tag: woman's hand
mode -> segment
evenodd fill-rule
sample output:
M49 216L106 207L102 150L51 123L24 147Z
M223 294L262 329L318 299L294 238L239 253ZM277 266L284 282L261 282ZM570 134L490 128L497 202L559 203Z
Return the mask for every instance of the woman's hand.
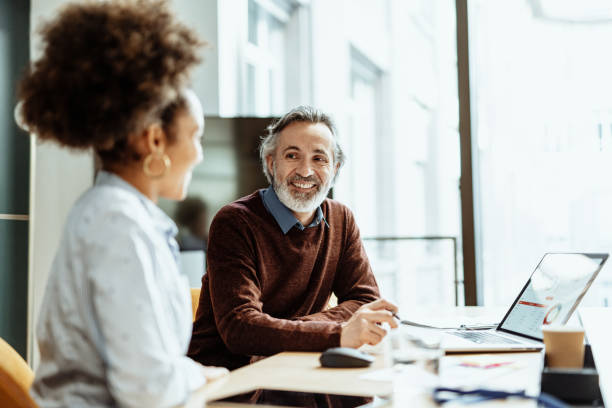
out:
M208 383L217 380L226 376L229 374L229 370L227 368L221 367L205 366L201 366L202 371Z

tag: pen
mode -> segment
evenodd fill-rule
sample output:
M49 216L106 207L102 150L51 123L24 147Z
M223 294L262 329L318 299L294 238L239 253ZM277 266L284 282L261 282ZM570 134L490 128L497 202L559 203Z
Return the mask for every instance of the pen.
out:
M412 321L406 320L401 319L397 313L393 313L393 317L401 323L399 324L415 327L431 329L446 330L484 330L494 328L498 325L497 324L487 325L465 325L463 324L457 327L442 327L429 325Z
M419 323L411 321L401 319L397 313L393 313L393 317L398 320L400 324L408 326L423 328L432 329L452 329L450 328L446 328L433 326Z

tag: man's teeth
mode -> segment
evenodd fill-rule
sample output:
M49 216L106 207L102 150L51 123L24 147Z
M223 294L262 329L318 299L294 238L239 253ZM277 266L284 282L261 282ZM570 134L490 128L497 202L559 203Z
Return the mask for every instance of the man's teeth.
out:
M299 183L293 182L293 185L297 186L297 187L305 189L311 188L315 185L313 184L303 183Z

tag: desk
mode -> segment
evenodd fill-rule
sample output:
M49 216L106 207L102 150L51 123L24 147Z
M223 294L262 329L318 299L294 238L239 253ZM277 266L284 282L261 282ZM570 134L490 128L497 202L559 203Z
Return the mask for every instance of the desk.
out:
M384 352L377 354L375 363L370 368L352 369L333 369L320 367L318 360L320 353L308 353L284 352L231 372L228 377L204 387L195 394L187 407L201 407L204 399L208 401L261 388L309 392L370 396L394 394L393 407L436 407L435 403L431 400L429 389L409 384L396 384L395 391L392 381L374 381L361 378L364 374L383 369L392 365L390 357ZM530 395L537 395L539 391L539 382L542 363L542 354L538 352L533 353L503 353L503 360L516 362L517 369L498 376L493 375L491 379L486 381L487 386L494 388L526 389ZM441 363L441 371L458 363L467 356L453 355L443 357ZM522 400L510 400L506 405L525 407L536 407L535 402ZM459 308L458 314L471 310L468 314L475 316L478 308ZM479 407L495 406L505 402L496 401L488 404L479 404ZM377 351L382 351L386 348L382 347Z
M198 391L199 395L198 402L193 401L188 407L202 407L202 399L212 400L261 388L310 392L341 394L357 394L365 396L384 395L392 394L394 388L392 382L364 380L360 377L365 373L377 370L385 367L384 356L379 354L375 363L370 368L358 369L333 369L321 368L318 361L319 353L301 353L285 352L234 371L225 379L216 384L211 384ZM539 379L542 361L541 353L512 353L504 356L505 360L511 359L523 365L523 369L515 371L511 374L498 377L487 383L492 387L526 388L531 395L539 394ZM431 400L429 391L418 387L412 387L408 384L401 384L396 392L393 403L394 407L436 407L435 403ZM535 407L534 402L512 400L511 406ZM454 355L443 357L448 360L459 359L463 357ZM502 402L496 401L489 405L498 405ZM490 404L480 404L479 407L486 407Z

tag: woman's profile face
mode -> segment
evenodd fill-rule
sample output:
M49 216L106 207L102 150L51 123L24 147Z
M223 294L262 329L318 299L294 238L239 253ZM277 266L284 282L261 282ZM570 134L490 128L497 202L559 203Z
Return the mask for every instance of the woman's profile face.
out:
M202 108L198 99L193 92L189 92L185 96L187 100L187 108L178 111L174 120L173 129L175 136L173 141L167 147L165 152L170 159L171 165L167 175L161 180L159 194L162 197L173 200L181 200L185 198L190 181L193 169L203 159L202 150L202 140L204 128L204 120Z

